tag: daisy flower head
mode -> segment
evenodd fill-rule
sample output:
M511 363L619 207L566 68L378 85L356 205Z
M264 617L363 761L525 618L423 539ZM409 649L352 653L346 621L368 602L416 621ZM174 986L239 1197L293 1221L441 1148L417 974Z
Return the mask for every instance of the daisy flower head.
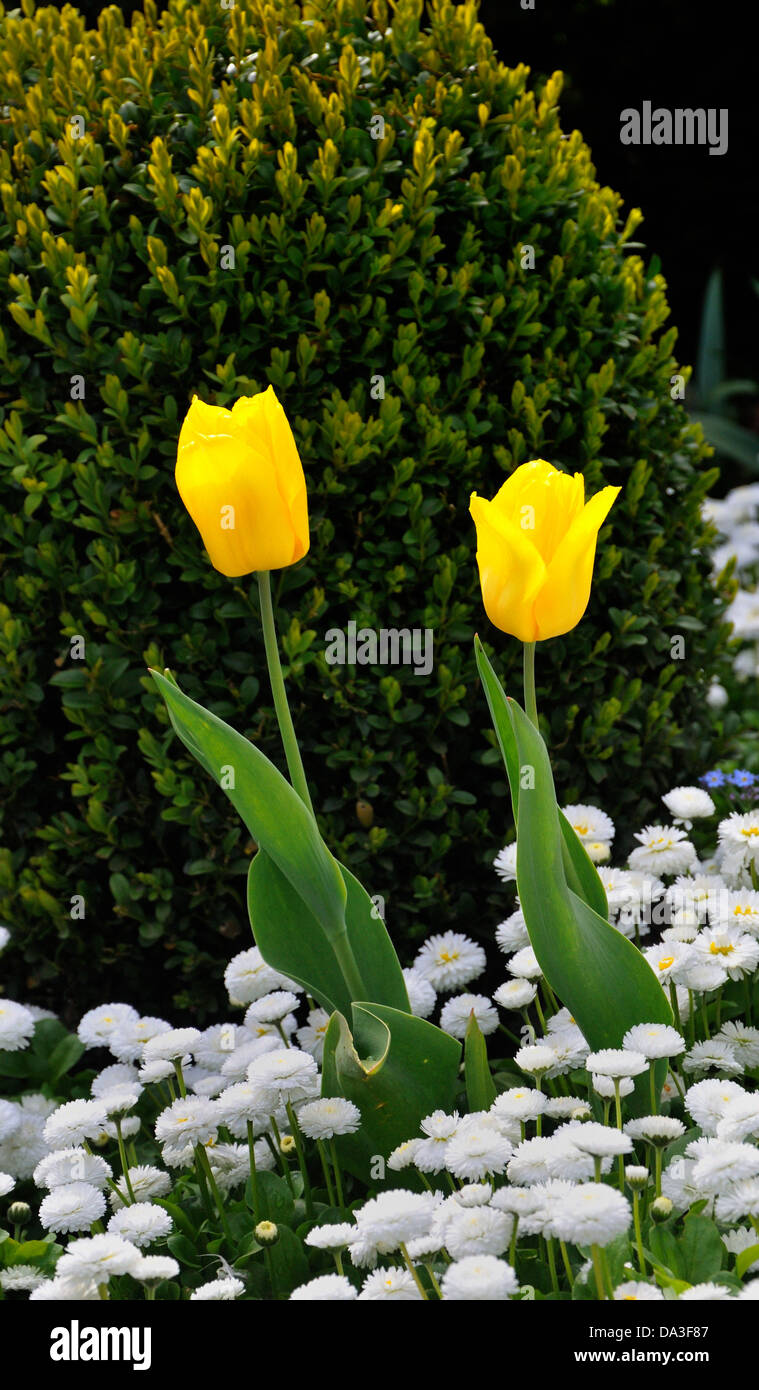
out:
M42 1274L38 1267L27 1264L20 1264L0 1271L0 1286L6 1292L29 1292L46 1282L46 1276Z
M743 1098L748 1094L742 1086L728 1079L717 1079L707 1078L689 1087L685 1096L684 1105L694 1122L705 1136L716 1136L718 1123L729 1114L732 1103Z
M623 1194L602 1183L589 1182L581 1185L567 1195L562 1205L553 1213L552 1226L557 1237L577 1245L594 1245L605 1246L628 1230L631 1220L630 1203Z
M358 1299L358 1293L345 1276L333 1274L319 1276L296 1288L290 1295L290 1301L352 1301Z
M668 940L660 944L646 948L643 954L662 985L667 986L671 977L677 978L677 972L687 965L692 958L692 947L687 943Z
M602 1075L612 1079L635 1077L647 1069L647 1059L641 1052L623 1048L621 1049L606 1049L589 1053L586 1059L586 1066L588 1071L596 1075Z
M428 1018L433 1011L436 1001L436 992L429 980L415 968L408 967L403 970L403 974L406 985L411 1013L417 1017Z
M608 844L614 839L615 833L614 823L606 813L594 807L581 804L573 804L562 807L562 812L577 836L583 844L598 841Z
M594 1121L572 1123L566 1128L556 1131L582 1153L601 1158L623 1155L630 1152L633 1146L631 1138L617 1129Z
M18 1129L21 1122L21 1113L19 1107L14 1103L0 1098L0 1143L6 1142Z
M15 1187L15 1180L13 1176L7 1173L0 1171L0 1197L8 1195Z
M486 963L485 950L464 934L451 931L429 937L424 943L415 958L413 968L430 982L437 992L449 992L469 983L484 971Z
M693 949L697 957L708 964L719 963L731 979L739 980L748 975L753 974L759 964L759 939L733 925L714 925L703 929L694 942Z
M692 1174L692 1182L706 1194L722 1193L729 1189L734 1183L759 1176L759 1151L754 1145L740 1142L724 1142L718 1139L709 1141L712 1147L697 1159Z
M736 1055L747 1068L759 1066L759 1029L745 1024L740 1018L724 1022L715 1037L729 1043Z
M71 1279L82 1282L91 1280L99 1284L105 1282L113 1275L129 1273L139 1265L141 1257L136 1247L131 1243L114 1234L104 1233L89 1237L80 1238L69 1243L65 1253L61 1255L56 1266L56 1278Z
M726 924L738 927L742 931L759 937L759 892L753 889L728 890L722 895L720 920Z
M721 855L721 865L723 873L734 876L753 865L759 868L759 808L745 813L733 812L719 824L717 830Z
M549 1168L549 1158L556 1149L549 1137L537 1136L520 1142L514 1149L506 1170L509 1181L515 1187L527 1187L547 1181L551 1175Z
M357 1235L367 1238L376 1248L378 1254L391 1254L402 1244L428 1233L434 1210L440 1198L435 1194L426 1192L419 1194L401 1189L392 1189L367 1200L355 1214Z
M744 1068L742 1062L738 1059L732 1045L725 1040L714 1039L694 1044L683 1060L683 1070L689 1073L716 1070L726 1076L742 1074Z
M301 986L269 967L263 959L258 948L254 946L239 953L230 961L225 970L224 979L231 1005L245 1006L275 990L285 989L299 995L302 991Z
M108 1035L107 1045L113 1056L121 1063L129 1063L141 1058L144 1043L158 1034L171 1031L171 1025L165 1020L155 1017L138 1017L120 1022Z
M759 1217L759 1181L755 1177L733 1183L716 1198L715 1213L717 1221L728 1224L748 1218L753 1224Z
M489 1255L501 1256L508 1247L513 1227L513 1216L488 1206L479 1206L471 1208L463 1208L452 1215L445 1228L445 1246L452 1259L457 1260L472 1256Z
M147 1247L157 1240L169 1235L173 1226L172 1218L163 1208L148 1202L138 1202L133 1205L120 1208L110 1217L107 1228L109 1233L118 1235L140 1248Z
M180 1267L177 1261L171 1257L159 1255L143 1255L131 1271L131 1276L142 1283L152 1285L174 1278L180 1273Z
M314 1058L311 1054L292 1047L280 1047L255 1059L248 1067L248 1080L255 1089L260 1089L262 1097L272 1102L271 1107L315 1099L319 1089L318 1067Z
M304 1238L305 1243L317 1249L335 1250L347 1246L355 1229L352 1223L345 1222L320 1225L312 1228Z
M623 1048L642 1054L649 1061L660 1058L677 1056L685 1050L686 1044L684 1039L675 1028L664 1024L650 1023L635 1025L624 1034L623 1041Z
M675 1117L655 1115L651 1115L629 1120L624 1126L624 1131L631 1139L642 1140L656 1146L664 1146L683 1136L686 1132L684 1124Z
M650 825L634 835L640 843L631 853L628 859L629 868L645 873L649 872L657 874L681 874L689 871L697 860L696 852L685 831L675 826Z
M301 1050L309 1052L318 1063L322 1062L325 1037L330 1020L330 1015L322 1008L311 1009L307 1017L306 1023L297 1029L296 1036Z
M557 1059L557 1053L552 1045L545 1043L536 1043L521 1047L515 1054L516 1065L527 1074L542 1077L555 1066Z
M146 1203L158 1198L167 1196L171 1189L171 1178L164 1170L152 1165L136 1165L128 1169L131 1188L135 1202ZM115 1186L119 1191L110 1190L109 1199L113 1208L118 1209L124 1205L128 1205L131 1199L123 1175L116 1180Z
M495 932L496 942L500 950L505 954L510 954L530 944L528 932L522 911L519 908L497 926Z
M81 1019L77 1031L78 1037L85 1046L91 1048L108 1046L110 1037L118 1027L129 1022L136 1022L140 1019L137 1010L128 1004L118 1003L111 1003L102 1005L85 1013Z
M337 1136L355 1133L360 1129L361 1117L359 1109L352 1101L338 1097L323 1097L307 1103L300 1108L298 1114L298 1122L303 1133L309 1138L316 1140L330 1139Z
M537 985L529 980L520 978L514 978L501 985L494 993L493 999L496 1004L508 1011L521 1011L529 1007L535 997L537 990Z
M191 1054L193 1047L199 1040L201 1036L200 1030L191 1027L180 1029L170 1029L166 1032L156 1034L144 1043L142 1053L142 1059L145 1064L154 1061L181 1061L186 1054Z
M545 1094L531 1087L512 1087L499 1094L491 1106L489 1113L499 1118L516 1120L521 1123L527 1123L546 1111L548 1102Z
M30 1043L35 1027L35 1020L31 1012L21 1004L0 997L0 1050L11 1052L25 1049Z
M620 1099L624 1098L634 1091L634 1083L631 1077L624 1077L616 1079L600 1073L591 1073L591 1080L594 1091L605 1100L614 1098L616 1093L615 1088L618 1084Z
M590 841L585 844L586 851L592 863L596 865L606 863L611 857L611 849L609 843L602 841Z
M661 797L675 824L684 821L686 829L690 828L690 822L697 818L709 816L715 813L715 804L707 791L696 786L677 786Z
M499 1174L505 1172L513 1151L511 1142L500 1131L493 1116L467 1116L467 1122L462 1124L447 1146L445 1156L445 1167L455 1177L468 1181L483 1180L488 1174Z
M38 1215L40 1223L45 1229L57 1233L89 1230L93 1222L99 1220L105 1212L106 1206L105 1197L99 1189L87 1182L70 1182L52 1189L41 1203Z
M190 1296L190 1301L233 1301L243 1292L245 1287L243 1281L236 1277L220 1277L196 1287Z
M516 881L516 856L517 846L515 842L500 850L494 861L494 867L497 875L503 882Z
M441 1029L455 1037L463 1040L466 1036L470 1018L473 1014L481 1032L486 1036L495 1032L499 1025L498 1012L486 996L465 993L451 998L442 1006L439 1025Z
M661 1301L664 1297L663 1293L659 1287L649 1282L641 1280L637 1281L627 1281L617 1285L613 1292L613 1301Z
M155 1125L155 1136L158 1142L174 1148L200 1143L204 1144L216 1136L218 1122L218 1113L214 1103L203 1097L194 1096L178 1097L158 1115Z
M447 1267L441 1279L441 1290L444 1301L507 1301L520 1290L517 1277L512 1267L505 1261L495 1256L485 1254L469 1256L455 1262Z
M137 1068L130 1063L121 1063L117 1062L102 1069L94 1078L91 1084L91 1094L93 1098L99 1098L116 1086L125 1085L139 1085L139 1074Z
M359 1301L421 1301L422 1296L412 1274L404 1267L389 1267L373 1271L365 1279L358 1297Z
M261 1057L281 1048L281 1038L273 1032L266 1036L255 1038L248 1034L250 1040L239 1045L230 1053L221 1068L221 1073L229 1085L246 1080L251 1063Z
M77 1181L88 1183L97 1188L104 1189L112 1174L111 1166L99 1155L89 1153L83 1146L74 1146L64 1149L56 1150L45 1156L36 1166L33 1176L36 1186L50 1190Z
M525 946L510 956L506 963L506 968L513 977L534 981L542 977L542 971L532 946Z
M736 1294L728 1286L709 1282L703 1282L692 1286L677 1296L678 1301L727 1301L735 1298Z
M86 1139L95 1139L107 1123L107 1109L103 1100L99 1098L90 1100L74 1100L58 1106L45 1122L43 1132L44 1139L51 1148L62 1148L82 1145Z
M197 1066L206 1069L212 1073L218 1072L237 1047L250 1040L244 1027L231 1022L225 1022L207 1027L202 1031L190 1050Z

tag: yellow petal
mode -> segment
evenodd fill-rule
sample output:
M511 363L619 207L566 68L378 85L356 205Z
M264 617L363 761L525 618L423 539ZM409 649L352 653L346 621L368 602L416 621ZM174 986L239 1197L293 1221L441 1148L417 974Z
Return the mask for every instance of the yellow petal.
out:
M496 508L493 503L472 493L469 507L477 530L477 557L484 606L490 621L501 630L527 642L536 640L537 632L533 611L534 601L545 578L545 564L533 543L530 534Z
M545 581L533 607L539 640L562 635L575 627L584 614L589 598L598 532L621 489L609 486L603 489L591 499L574 519L548 565Z
M509 516L521 528L532 532L531 538L545 562L549 563L575 517L581 512L584 502L584 480L581 474L567 475L543 460L535 460L518 468L500 489L493 502L500 514Z

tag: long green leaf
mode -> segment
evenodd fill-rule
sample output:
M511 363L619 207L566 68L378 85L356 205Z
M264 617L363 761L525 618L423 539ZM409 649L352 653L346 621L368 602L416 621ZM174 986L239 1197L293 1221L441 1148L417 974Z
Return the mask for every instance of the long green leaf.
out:
M476 660L497 738L508 774L515 823L518 823L520 772L519 761L513 727L509 713L509 702L478 637L474 637ZM568 885L605 919L608 913L607 899L600 877L587 852L563 813L559 810L559 822L562 835L562 857Z
M710 275L704 297L698 344L695 384L701 401L705 404L709 401L714 390L725 376L725 341L722 296L722 274L720 268L715 268Z
M487 1049L484 1036L472 1011L467 1027L465 1038L465 1073L467 1100L471 1112L489 1109L496 1097L497 1092L488 1061Z
M348 1015L353 997L326 934L318 920L269 855L260 849L251 863L248 879L248 908L255 941L267 963L275 969L300 982L329 1013L337 1009ZM405 1012L410 1012L406 988L400 964L382 919L375 914L371 899L357 879L344 866L337 864L345 883L347 895L345 917L348 937L368 997Z
M183 743L227 795L259 846L263 848L307 905L331 940L345 932L346 886L338 865L322 840L315 819L277 768L246 738L184 694L173 681L151 669L152 676L165 701L173 727Z
M620 1046L625 1030L640 1022L672 1023L671 1008L652 969L637 948L568 887L562 858L561 837L550 764L543 739L518 705L509 700L520 768L532 767L534 785L522 789L519 802L517 865L517 888L531 943L546 979L570 1011L593 1050Z
M334 1013L325 1036L322 1095L340 1095L354 1102L362 1113L360 1132L337 1141L342 1163L356 1176L366 1183L378 1177L377 1160L385 1160L397 1145L418 1135L421 1120L436 1109L452 1110L457 1090L461 1045L453 1037L419 1017L369 1002L352 1005L353 1032L342 1012Z

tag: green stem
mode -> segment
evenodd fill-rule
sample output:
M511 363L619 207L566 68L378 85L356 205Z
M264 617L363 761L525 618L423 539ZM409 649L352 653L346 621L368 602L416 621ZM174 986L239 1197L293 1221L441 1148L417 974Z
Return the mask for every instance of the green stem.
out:
M275 1139L276 1153L285 1178L293 1196L295 1195L293 1184L288 1162L286 1157L282 1151L281 1142L281 1138L275 1117L272 1114L269 1118L271 1127L274 1133Z
M199 1144L194 1147L195 1161L195 1171L197 1176L203 1204L206 1213L206 1217L211 1223L213 1220L213 1210L210 1196L203 1167L198 1154L198 1150L201 1146Z
M560 1239L559 1243L561 1255L564 1267L571 1290L574 1285L574 1276L566 1245L564 1241Z
M292 785L310 812L314 814L305 774L287 699L280 661L271 592L270 571L258 571L257 575L264 641L271 688L278 723Z
M651 1111L652 1115L658 1114L658 1100L655 1076L656 1064L656 1060L651 1060L649 1066L650 1092Z
M682 1027L677 996L677 991L675 982L670 979L669 988L670 1001L677 1031L682 1032Z
M314 1214L312 1194L306 1162L302 1134L292 1104L288 1099L285 1105L295 1141L298 1161L303 1182L307 1218L312 1219Z
M319 1154L330 1206L335 1206L335 1195L325 1149L324 1144L322 1140L317 1140L317 1150Z
M601 1301L605 1301L606 1297L603 1275L603 1270L600 1256L601 1252L597 1245L591 1245L591 1252L598 1298Z
M247 1133L250 1162L251 1190L252 1194L254 1224L257 1225L261 1219L260 1214L260 1205L257 1176L257 1171L254 1148L255 1142L253 1126L252 1121L247 1120Z
M135 1203L136 1199L132 1186L129 1174L129 1168L121 1127L121 1120L120 1116L115 1116L114 1121L116 1130L121 1166L126 1188L131 1204Z
M180 1059L174 1060L174 1066L181 1098L186 1098L187 1093Z
M330 1151L334 1168L338 1204L341 1210L345 1210L345 1202L340 1164L334 1137L330 1138Z
M553 1239L550 1237L546 1237L546 1244L551 1281L552 1289L555 1293L559 1293L559 1286L553 1244Z
M431 1283L440 1300L443 1299L442 1291L431 1264L425 1261L424 1265Z
M509 1264L515 1269L517 1238L519 1219L518 1215L514 1213L514 1220L509 1253Z
M229 1227L223 1202L211 1168L205 1146L199 1143L195 1146L199 1164L203 1167L207 1181L211 1189L218 1212L223 1232L226 1239L232 1245L232 1235Z
M528 643L523 643L523 672L525 711L535 728L539 729L535 687L535 642Z
M401 1242L399 1247L406 1266L414 1281L419 1291L421 1296L425 1301L429 1301L428 1295L408 1254L405 1244Z
M662 1151L661 1146L657 1144L655 1147L655 1194L658 1199L662 1194L661 1190L662 1170Z
M633 1207L635 1238L640 1272L645 1278L646 1272L646 1267L643 1249L641 1224L640 1215L640 1202L638 1190L633 1189Z

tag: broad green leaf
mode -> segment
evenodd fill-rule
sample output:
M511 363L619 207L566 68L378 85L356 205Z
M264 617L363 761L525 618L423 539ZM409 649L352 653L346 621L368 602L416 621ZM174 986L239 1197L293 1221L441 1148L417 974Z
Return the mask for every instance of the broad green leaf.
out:
M465 1075L467 1099L470 1111L474 1112L489 1109L496 1097L497 1092L490 1070L485 1039L472 1011L467 1027L465 1039Z
M285 1180L277 1174L267 1171L260 1171L257 1175L257 1188L260 1206L260 1219L270 1220L279 1226L291 1226L295 1210L293 1197Z
M511 793L514 820L517 825L520 781L518 756L514 732L509 714L509 702L478 637L474 640L476 660L497 738L507 771ZM562 855L568 886L605 919L608 914L608 904L601 879L587 852L560 809L558 813L562 837Z
M277 768L247 739L180 691L177 684L151 669L152 676L165 701L173 727L184 744L227 795L258 845L264 849L309 907L331 939L344 934L345 884L336 862L322 840L315 819Z
M517 888L532 946L544 975L577 1022L592 1050L620 1046L625 1030L640 1022L672 1023L671 1008L652 969L637 948L568 887L564 869L561 835L550 764L543 739L519 706L509 700L520 769L531 769L530 785L521 789L518 813Z
M722 1268L726 1259L726 1251L715 1223L710 1219L701 1215L690 1215L685 1219L683 1232L678 1241L683 1265L684 1277L694 1284L710 1281Z
M167 1245L170 1253L179 1261L180 1265L188 1265L193 1268L200 1268L200 1262L199 1256L194 1246L183 1233L174 1233L167 1238Z
M12 1254L12 1258L7 1261L12 1265L38 1260L48 1254L50 1250L50 1241L40 1240L32 1240L18 1244Z
M374 1003L353 1003L352 1008L353 1032L344 1015L336 1011L325 1034L322 1095L341 1095L355 1103L363 1116L359 1133L338 1140L339 1153L347 1168L366 1183L377 1180L376 1159L386 1160L392 1150L401 1143L418 1135L421 1120L437 1108L451 1110L457 1092L461 1045L455 1039L422 1018Z
M741 1280L752 1264L759 1261L759 1244L753 1244L740 1252L736 1259L735 1271L738 1276Z
M275 1245L269 1247L271 1263L278 1298L288 1295L296 1287L308 1281L310 1274L308 1260L303 1244L288 1226L279 1226L279 1239Z
M328 938L318 920L269 855L260 849L251 863L248 878L248 908L255 941L267 963L273 968L302 984L329 1013L337 1009L348 1015L353 997ZM343 866L338 864L346 889L345 921L347 933L367 997L406 1012L410 1012L406 987L401 967L383 921L376 913L371 899L357 879Z
M47 1067L47 1078L51 1084L55 1083L79 1060L86 1048L75 1034L67 1034L55 1046L49 1056Z
M670 1229L664 1225L652 1225L648 1235L648 1242L654 1259L670 1277L683 1280L686 1276L685 1266L680 1244Z

